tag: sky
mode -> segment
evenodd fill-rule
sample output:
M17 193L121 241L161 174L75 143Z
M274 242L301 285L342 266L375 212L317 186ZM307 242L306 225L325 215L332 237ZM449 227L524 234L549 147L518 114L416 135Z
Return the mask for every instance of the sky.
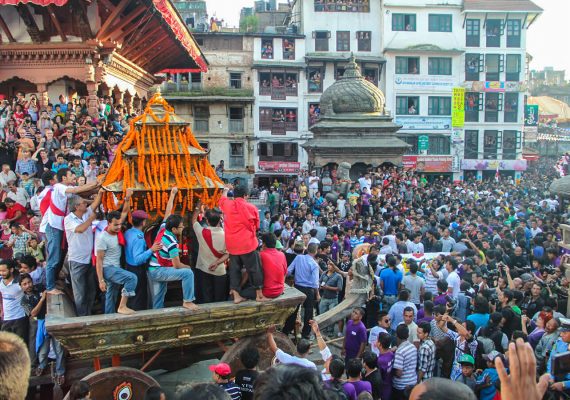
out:
M570 80L570 44L567 40L570 31L568 27L570 12L570 0L532 0L545 11L529 29L527 39L527 50L533 57L530 69L541 69L546 66L552 66L556 69L563 69L567 71L566 75ZM207 0L208 12L210 16L215 15L219 19L223 19L229 27L239 26L239 18L241 7L253 7L253 0ZM287 1L277 0L278 3Z

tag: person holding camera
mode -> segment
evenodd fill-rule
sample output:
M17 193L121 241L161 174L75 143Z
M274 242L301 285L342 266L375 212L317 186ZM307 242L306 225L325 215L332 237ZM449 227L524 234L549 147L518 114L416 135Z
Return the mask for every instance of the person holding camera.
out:
M550 356L546 366L546 370L553 382L551 382L550 389L555 391L562 392L566 394L570 394L570 373L567 368L558 368L562 367L559 362L555 362L563 353L567 353L570 349L570 319L564 318L560 318L559 338L554 345L550 354Z

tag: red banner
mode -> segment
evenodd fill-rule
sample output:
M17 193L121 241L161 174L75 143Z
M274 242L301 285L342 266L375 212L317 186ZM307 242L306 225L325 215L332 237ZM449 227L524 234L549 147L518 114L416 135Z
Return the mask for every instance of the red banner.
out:
M270 172L289 173L293 173L295 174L300 172L300 162L285 162L263 161L259 161L258 166L260 171Z
M433 173L448 172L452 172L452 157L448 156L426 156L404 155L402 160L404 169L415 169L419 172Z

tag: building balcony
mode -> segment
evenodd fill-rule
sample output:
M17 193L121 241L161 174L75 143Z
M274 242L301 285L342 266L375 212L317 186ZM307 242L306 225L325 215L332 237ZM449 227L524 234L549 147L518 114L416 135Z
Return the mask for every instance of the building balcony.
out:
M229 119L229 131L232 132L244 132L244 120L242 119Z
M217 97L254 98L253 89L235 89L227 87L221 87L203 88L201 84L192 83L194 84L161 83L160 88L161 93L168 96L193 97Z

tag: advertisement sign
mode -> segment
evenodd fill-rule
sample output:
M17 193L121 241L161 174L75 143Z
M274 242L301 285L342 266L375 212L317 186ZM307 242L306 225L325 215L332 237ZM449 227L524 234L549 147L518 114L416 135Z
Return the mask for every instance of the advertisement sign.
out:
M527 127L536 127L538 126L539 114L539 106L537 105L532 105L528 104L526 105L525 106L525 115L524 126Z
M395 123L402 125L404 130L416 130L449 131L451 128L451 117L433 117L425 116L427 117L415 116L396 116Z
M506 170L525 171L527 168L527 160L490 160L468 159L464 159L462 162L462 170L478 170L482 171L489 170Z
M429 136L425 135L420 135L422 136L418 136L418 150L421 151L427 151L429 148Z
M505 82L493 81L468 81L461 85L468 90L466 91L487 92L523 92L527 90L527 87L524 82L512 81Z
M453 77L449 76L423 75L396 75L394 81L396 90L438 90L451 91L454 85Z
M293 173L295 174L300 172L300 162L288 162L266 161L259 161L258 166L260 171L268 172L287 173Z
M419 172L434 173L446 173L452 171L452 162L453 160L451 156L439 156L403 155L402 160L404 169L415 169Z
M465 119L465 88L458 87L454 87L452 93L452 127L463 127Z

